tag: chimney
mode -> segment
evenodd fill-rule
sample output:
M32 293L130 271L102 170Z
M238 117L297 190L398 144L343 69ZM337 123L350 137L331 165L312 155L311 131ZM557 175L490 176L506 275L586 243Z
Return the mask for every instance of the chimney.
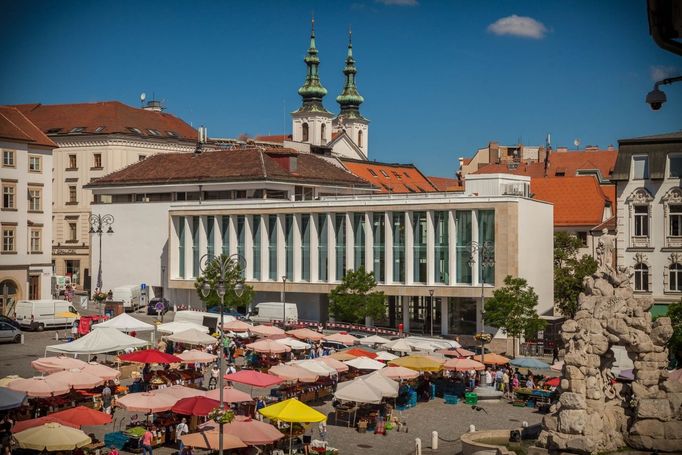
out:
M459 157L458 162L459 160L459 170L461 173L464 163L464 157Z
M559 153L563 153L568 152L568 148L566 147L557 147L557 152Z
M204 146L207 140L207 131L206 127L202 126L198 128L197 133L198 135L196 147L194 153L198 155L202 153L203 151Z
M610 144L607 149L609 151L614 151L615 149L613 145L611 144Z
M490 142L488 147L489 151L488 164L495 164L499 162L499 146L497 142L493 141L494 142Z

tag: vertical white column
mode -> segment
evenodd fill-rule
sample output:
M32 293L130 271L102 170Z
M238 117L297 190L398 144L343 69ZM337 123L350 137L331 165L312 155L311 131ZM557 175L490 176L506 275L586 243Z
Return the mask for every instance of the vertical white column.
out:
M222 255L222 249L223 243L221 231L221 215L215 215L213 219L214 247L214 254L216 257Z
M319 282L319 221L317 212L312 214L303 216L309 216L310 242L310 282Z
M238 250L238 242L239 240L237 236L237 215L230 215L229 218L228 237L229 235L229 255L237 254Z
M365 218L365 268L368 273L374 270L374 260L373 248L374 244L373 235L373 212L365 212L364 216Z
M269 273L269 251L268 236L269 214L265 214L260 217L260 236L261 248L260 252L261 266L261 281L267 281Z
M403 323L405 332L409 332L410 328L409 302L409 299L405 296L399 296L397 297L401 303L402 307Z
M448 298L443 296L440 300L441 312L441 335L448 335L449 331L449 315Z
M200 216L199 219L200 220L199 225L199 259L206 255L208 251L207 234L207 223L208 221L206 216Z
M168 250L168 265L167 263L168 271L168 276L172 279L179 277L179 223L179 217L173 216L171 219L171 229L170 242Z
M334 282L336 279L336 244L335 221L336 213L327 213L327 229L328 247L327 251L328 255L328 282Z
M457 252L456 247L457 243L456 226L456 219L454 210L450 210L448 213L449 244L449 285L454 286L456 283L457 269L456 256Z
M392 222L393 224L392 212L388 211L384 213L385 225L384 237L385 241L384 247L385 261L385 283L389 284L393 282L393 268L394 264L393 259L393 237Z
M286 276L286 255L285 246L286 242L285 233L285 214L277 214L277 229L276 227L277 234L277 272L276 281L280 281L282 276Z
M432 286L435 282L435 266L434 268L435 260L435 236L434 211L430 210L426 212L426 225L427 229L426 244L426 259L427 263L426 272L426 284Z
M254 261L253 260L253 216L249 215L245 216L244 229L244 257L246 261L245 280L252 280L254 275L253 270Z
M185 273L183 278L189 278L193 277L193 234L192 228L193 222L193 216L185 216Z
M354 260L354 246L353 213L351 212L345 212L345 221L346 243L346 270L355 269Z
M479 271L480 251L475 251L475 261L472 265L472 285L476 286L480 286L479 277ZM478 221L478 210L471 210L472 215L471 219L472 221L471 225L472 231L472 242L479 242Z
M293 281L300 282L302 278L302 237L303 233L301 231L302 226L301 219L302 214L294 214L292 218L293 222Z
M412 284L414 281L414 272L413 268L414 264L414 230L412 220L412 212L404 212L405 226L405 284Z

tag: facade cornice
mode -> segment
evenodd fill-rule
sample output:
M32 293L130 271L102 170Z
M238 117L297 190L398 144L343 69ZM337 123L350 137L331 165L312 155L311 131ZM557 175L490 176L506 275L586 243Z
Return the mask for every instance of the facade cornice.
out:
M119 146L150 150L158 150L182 152L194 152L197 145L193 142L146 140L141 138L130 137L121 135L108 135L101 137L97 136L59 137L53 137L54 141L57 142L60 148L103 147Z

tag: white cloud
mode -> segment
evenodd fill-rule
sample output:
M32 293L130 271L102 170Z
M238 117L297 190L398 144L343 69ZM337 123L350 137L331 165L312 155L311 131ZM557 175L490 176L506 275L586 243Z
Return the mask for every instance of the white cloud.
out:
M418 0L374 0L378 3L381 3L385 5L392 6L415 6L419 5L419 4Z
M544 24L530 17L512 15L507 17L501 18L489 25L487 29L488 31L497 35L507 35L535 39L542 39L548 31Z
M650 66L650 73L651 77L654 82L676 75L680 72L676 67L672 66L666 66L659 65L655 66Z

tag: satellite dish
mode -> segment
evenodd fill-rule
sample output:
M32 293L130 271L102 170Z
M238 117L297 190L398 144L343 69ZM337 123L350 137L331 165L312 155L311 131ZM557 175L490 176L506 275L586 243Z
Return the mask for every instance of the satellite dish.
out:
M581 142L579 138L575 138L577 139L574 139L573 143L576 148L581 144Z
M140 101L143 102L145 101L146 97L146 93L142 92L140 96Z

